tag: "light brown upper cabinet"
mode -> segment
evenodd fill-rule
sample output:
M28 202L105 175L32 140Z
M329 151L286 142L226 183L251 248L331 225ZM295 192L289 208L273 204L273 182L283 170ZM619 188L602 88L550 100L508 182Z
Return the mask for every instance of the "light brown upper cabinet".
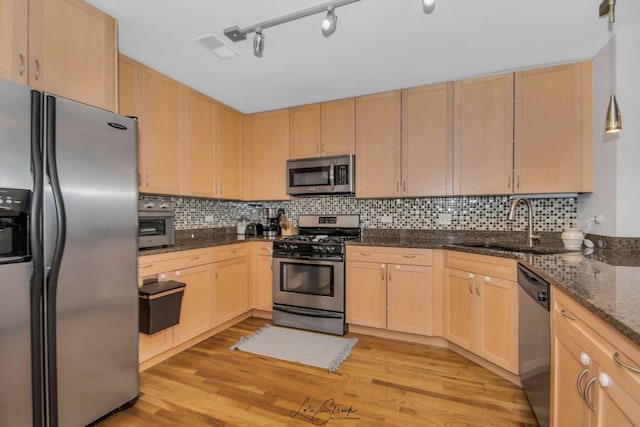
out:
M29 3L24 0L0 0L0 78L24 84L28 84L28 30L29 18L28 9Z
M216 141L216 157L217 161L216 166L216 197L227 199L241 199L242 197L242 128L242 119L243 115L239 112L222 104L218 104L216 126L217 130Z
M21 40L28 34L28 59L25 63L29 79L20 81L36 88L111 111L116 110L116 78L117 39L115 19L81 0L20 0L12 3L23 3L17 8L24 8L28 2L29 17L27 26L15 27L24 33L19 36L14 36L16 41ZM25 56L25 52L13 58L20 70L21 66L21 55ZM23 11L16 13L24 26Z
M180 194L181 188L181 147L182 143L181 96L181 84L147 67L142 67L142 111L139 123L139 162L140 184L139 191L147 193L154 193L174 195Z
M400 172L401 114L401 91L394 91L356 98L356 196L360 198L391 197L398 196L400 189Z
M592 127L592 70L591 61L515 72L514 193L525 193L592 192L592 146L593 142Z
M183 128L182 161L181 169L182 183L180 194L199 197L212 197L216 196L214 185L215 161L215 120L217 104L210 98L183 86L182 88L183 96L182 108L184 124Z
M513 73L509 73L454 82L454 195L508 194L512 192L513 150Z
M355 149L355 98L350 98L341 100L290 108L290 138L289 159L323 156L328 156L354 153Z
M401 157L401 183L399 195L406 197L441 196L452 194L453 178L453 82L402 90L402 134Z
M281 200L288 199L286 192L286 162L289 145L289 109L282 109L245 116L244 130L243 134L245 139L244 149L245 169L245 198L249 200Z

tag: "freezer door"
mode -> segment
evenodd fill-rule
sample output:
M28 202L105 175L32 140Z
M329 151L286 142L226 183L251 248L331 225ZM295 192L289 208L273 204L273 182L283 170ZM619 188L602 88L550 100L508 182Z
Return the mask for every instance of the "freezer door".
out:
M10 263L8 259L3 260L1 254L9 252L9 248L4 247L0 249L0 426L23 426L32 425L32 408L30 318L30 295L29 286L33 266L32 262ZM30 115L31 109L30 90L23 86L0 80L0 188L32 190L32 184L30 147L31 123ZM5 236L0 242L10 243ZM6 208L6 200L2 201Z
M137 267L137 124L134 120L61 98L45 97L45 118L50 121L55 115L55 127L49 123L45 126L46 158L51 174L57 173L65 215L64 222L66 232L57 282L57 290L52 290L52 283L47 284L47 307L55 306L55 337L48 335L49 345L56 344L55 376L49 376L50 385L51 418L57 418L60 426L86 425L136 398L138 394ZM56 204L60 212L61 200L54 200L50 188L45 197L45 252L45 259L51 262L55 257L56 222ZM55 155L56 167L51 167L51 155Z

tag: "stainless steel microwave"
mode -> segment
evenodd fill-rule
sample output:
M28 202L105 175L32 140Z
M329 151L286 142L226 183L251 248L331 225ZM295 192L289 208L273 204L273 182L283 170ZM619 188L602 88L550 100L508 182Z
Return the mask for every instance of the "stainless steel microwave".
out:
M139 201L138 210L139 227L138 232L139 248L144 248L169 245L174 244L175 239L174 230L174 204L171 202L149 201Z
M351 194L355 193L355 156L351 154L348 155L287 160L287 194L292 195L335 194Z

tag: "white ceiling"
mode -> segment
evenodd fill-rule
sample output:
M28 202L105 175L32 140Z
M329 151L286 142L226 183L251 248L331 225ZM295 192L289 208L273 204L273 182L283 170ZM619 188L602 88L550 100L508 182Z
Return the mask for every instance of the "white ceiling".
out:
M607 19L598 17L598 0L437 0L435 11L428 15L423 13L420 0L364 0L337 8L338 28L332 36L325 38L319 29L324 12L264 30L265 46L262 59L252 54L253 33L244 41L233 43L223 35L223 29L237 25L242 28L327 2L323 0L86 0L118 19L119 26L119 48L121 52L244 113L250 113L471 77L499 72L592 58L609 38ZM213 34L239 54L223 61L193 40L206 34Z

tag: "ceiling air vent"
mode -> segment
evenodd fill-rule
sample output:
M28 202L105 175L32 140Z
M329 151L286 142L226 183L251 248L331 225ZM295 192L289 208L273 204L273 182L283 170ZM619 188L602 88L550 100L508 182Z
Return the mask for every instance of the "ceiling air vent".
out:
M208 34L202 36L195 39L194 40L199 43L217 56L222 59L227 59L238 55L238 53L226 45L220 40L212 34Z

